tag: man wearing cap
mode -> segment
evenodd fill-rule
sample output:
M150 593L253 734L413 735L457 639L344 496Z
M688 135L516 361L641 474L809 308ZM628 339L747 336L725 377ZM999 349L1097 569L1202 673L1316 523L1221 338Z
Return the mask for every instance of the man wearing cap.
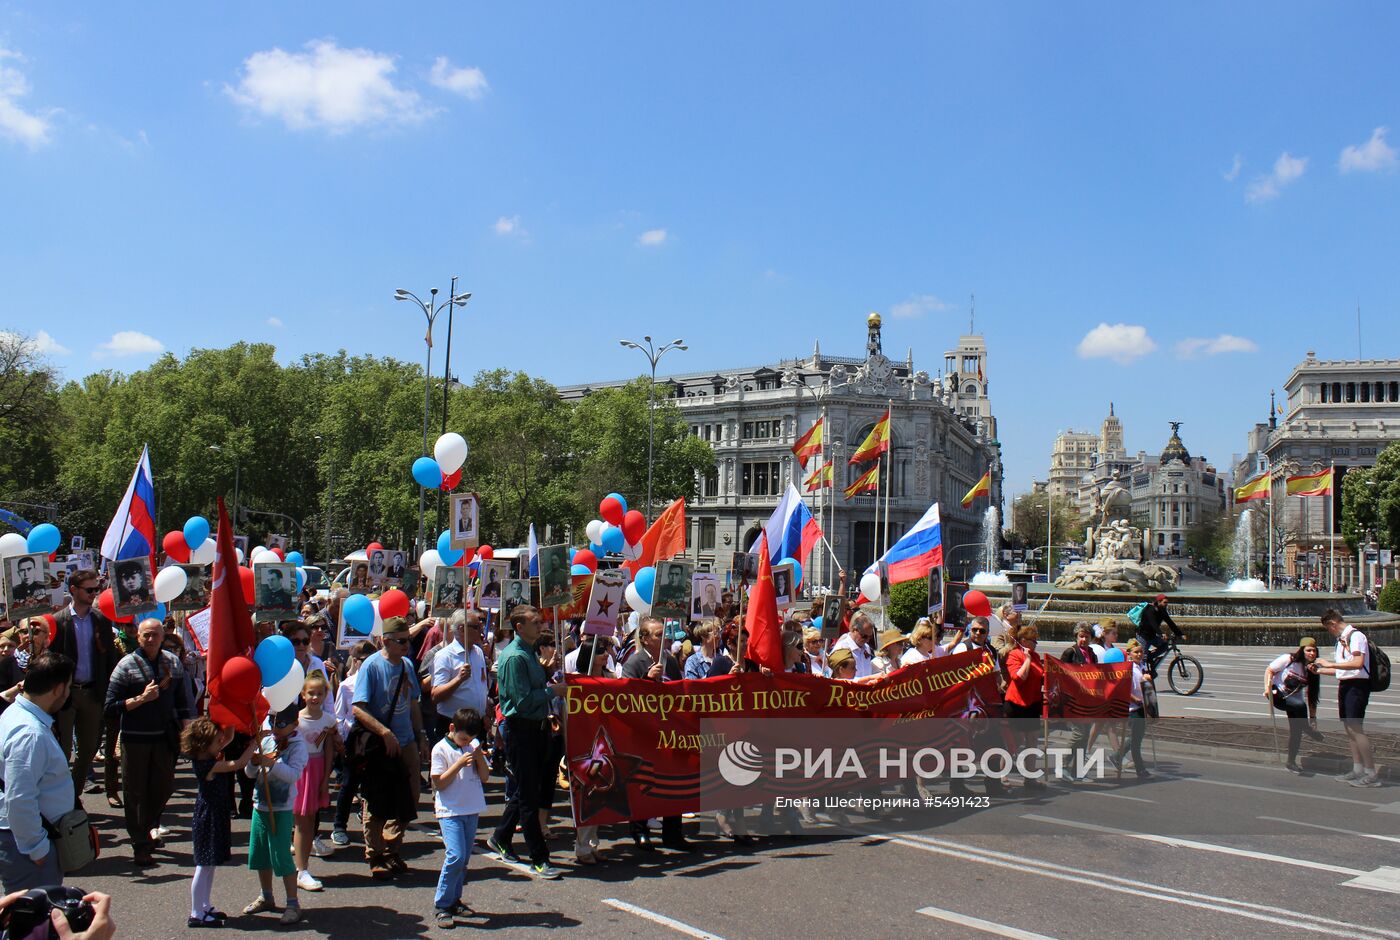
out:
M1168 626L1179 642L1187 642L1187 636L1174 622L1167 610L1168 600L1166 594L1158 594L1154 599L1143 611L1138 624L1138 639L1144 648L1144 664L1151 664L1154 660L1154 650L1165 651L1168 647L1163 625Z
M406 655L410 640L409 621L402 617L390 617L383 624L383 649L367 658L356 675L353 712L356 723L382 739L387 759L381 766L371 760L364 783L366 794L363 822L367 859L374 877L383 879L410 870L399 854L405 831L413 820L420 794L420 743L426 744L419 704L420 689L412 661ZM403 793L402 786L406 784L406 801L398 812L385 812L386 801L368 799L368 793L375 790L377 784L390 794Z

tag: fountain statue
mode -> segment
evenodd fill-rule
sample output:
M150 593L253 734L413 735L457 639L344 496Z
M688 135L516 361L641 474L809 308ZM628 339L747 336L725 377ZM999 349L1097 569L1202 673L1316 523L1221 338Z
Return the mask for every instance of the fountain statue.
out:
M1070 565L1055 582L1057 587L1077 590L1152 593L1176 590L1178 580L1176 569L1149 561L1150 532L1131 525L1129 518L1131 497L1127 489L1114 479L1093 491L1091 523L1086 533L1086 549L1088 560Z

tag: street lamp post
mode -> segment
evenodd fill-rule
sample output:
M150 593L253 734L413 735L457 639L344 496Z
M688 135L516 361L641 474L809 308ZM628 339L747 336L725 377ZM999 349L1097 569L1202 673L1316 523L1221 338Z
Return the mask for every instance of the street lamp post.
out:
M449 307L464 306L471 295L450 293L449 298L440 304L436 304L437 288L431 288L429 300L425 302L410 291L399 289L394 292L395 301L412 301L417 304L425 316L427 327L425 338L425 399L423 423L423 454L427 456L431 395L431 370L432 328L437 315L444 309ZM425 539L425 491L420 487L418 536L416 554L424 551Z
M240 466L237 454L234 455L235 471L235 484L233 504L233 514L232 523L236 527L238 523L238 512L240 481ZM222 446L215 444L208 445L208 450L221 454L222 450Z
M658 349L654 347L651 336L647 335L642 339L646 346L627 340L621 340L620 345L626 348L641 350L648 360L651 368L648 409L649 418L648 441L646 516L648 524L651 523L653 464L654 426L654 392L657 364L663 355L672 349L685 350L689 348L682 339L673 340Z
M325 547L327 554L327 562L333 558L331 546L333 499L335 465L333 459L330 463L326 513L325 514ZM322 435L315 435L315 441L319 444L323 443Z

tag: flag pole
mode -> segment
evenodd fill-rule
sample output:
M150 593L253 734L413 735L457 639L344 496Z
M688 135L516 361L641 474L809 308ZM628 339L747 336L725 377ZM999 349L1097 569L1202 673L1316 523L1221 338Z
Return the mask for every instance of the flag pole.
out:
M889 546L890 498L893 487L893 474L892 465L893 455L892 432L892 398L887 400L887 406L886 459L886 470L890 477L890 485L886 487L883 541L883 549L881 556L888 552Z
M1328 534L1329 548L1329 593L1333 593L1335 589L1335 556L1334 515L1335 497L1334 493L1335 483L1335 459L1330 466L1328 501L1325 507L1326 511L1325 515Z
M1273 590L1274 580L1274 547L1273 540L1274 536L1273 515L1273 470L1271 462L1268 469L1268 500L1267 513L1268 541L1267 586L1269 590Z

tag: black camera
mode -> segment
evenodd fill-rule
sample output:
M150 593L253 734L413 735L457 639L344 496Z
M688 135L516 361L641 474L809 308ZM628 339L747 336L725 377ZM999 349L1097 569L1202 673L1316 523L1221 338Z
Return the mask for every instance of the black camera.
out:
M56 909L62 912L73 931L80 932L90 927L94 917L94 910L91 904L83 899L87 892L77 888L64 886L31 889L0 912L0 940L40 940L57 938L49 913Z

